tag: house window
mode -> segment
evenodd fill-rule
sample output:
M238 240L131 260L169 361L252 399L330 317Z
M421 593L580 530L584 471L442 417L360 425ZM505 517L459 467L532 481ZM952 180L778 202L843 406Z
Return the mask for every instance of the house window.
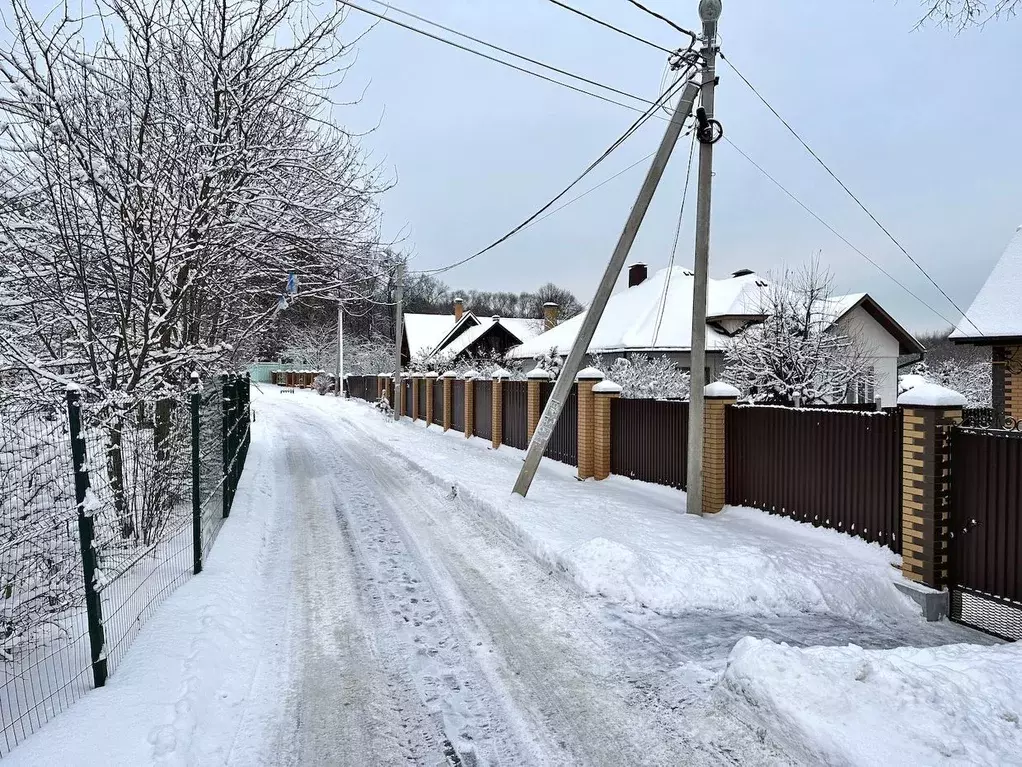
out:
M875 388L875 369L871 366L864 376L849 386L849 402L856 404L874 404L876 395Z

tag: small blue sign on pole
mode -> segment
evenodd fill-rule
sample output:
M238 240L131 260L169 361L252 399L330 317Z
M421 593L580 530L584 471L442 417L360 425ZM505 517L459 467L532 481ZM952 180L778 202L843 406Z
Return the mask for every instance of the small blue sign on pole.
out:
M291 272L288 277L286 290L287 294L292 295L297 295L298 291L298 282L297 277L295 273Z

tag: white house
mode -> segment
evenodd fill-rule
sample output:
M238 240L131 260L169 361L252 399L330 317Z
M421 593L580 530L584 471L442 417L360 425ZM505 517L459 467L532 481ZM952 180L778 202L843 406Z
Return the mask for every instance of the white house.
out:
M642 354L671 356L683 369L690 365L693 273L682 266L662 270L647 279L645 265L637 264L629 268L629 287L611 296L589 348L589 354L616 357ZM866 293L833 297L829 302L835 323L847 336L860 340L863 348L870 350L875 378L875 391L866 386L849 393L849 400L871 402L878 395L884 406L895 406L898 393L897 363L899 355L921 353L922 346ZM717 380L723 368L723 355L728 339L764 319L762 293L769 283L762 277L748 270L741 270L724 279L709 279L707 303L707 380ZM563 357L570 351L585 314L566 321L511 350L508 356L526 363L554 349Z
M545 307L546 319L487 317L478 317L472 312L464 309L462 299L456 298L454 304L454 312L449 314L425 314L411 313L403 315L402 360L406 365L412 357L437 358L441 356L449 363L461 356L483 355L492 353L502 355L511 348L533 339L556 322L557 305L549 304Z

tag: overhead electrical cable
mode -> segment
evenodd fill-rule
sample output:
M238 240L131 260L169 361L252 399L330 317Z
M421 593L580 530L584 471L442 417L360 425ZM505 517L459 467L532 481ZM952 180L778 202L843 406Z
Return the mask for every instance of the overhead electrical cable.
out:
M411 25L355 4L347 0L337 0L342 4L386 22L397 26L447 45L472 54L520 72L588 96L637 112L642 112L642 109L567 83L485 53ZM600 85L608 90L616 90L606 86Z
M720 56L744 83L795 138L803 147L858 206L881 230L903 254L926 278L963 318L969 322L982 337L983 333L951 297L880 221L808 144L803 138L731 61L721 51ZM951 323L953 327L957 323Z
M942 320L952 326L956 325L927 303L885 269L850 242L843 234L829 224L779 181L766 171L729 137L725 135L724 139L754 168L795 202L797 206L826 227L832 234L846 244L853 251L874 266L879 272Z
M597 167L654 115L661 105L670 99L688 81L683 77L679 77L639 118L573 181L535 212L515 227L477 252L446 266L434 269L422 270L418 273L429 274L439 274L455 268L475 259L506 241L534 222Z

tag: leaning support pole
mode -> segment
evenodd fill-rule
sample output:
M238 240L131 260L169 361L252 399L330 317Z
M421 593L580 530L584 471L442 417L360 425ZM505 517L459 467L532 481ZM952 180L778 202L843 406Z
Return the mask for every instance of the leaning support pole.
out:
M581 366L616 281L624 264L686 120L691 112L698 89L696 84L690 82L685 85L663 138L621 234L590 307L586 313L578 334L544 409L538 425L530 442L527 455L514 487L514 492L525 497L529 489L571 386Z

